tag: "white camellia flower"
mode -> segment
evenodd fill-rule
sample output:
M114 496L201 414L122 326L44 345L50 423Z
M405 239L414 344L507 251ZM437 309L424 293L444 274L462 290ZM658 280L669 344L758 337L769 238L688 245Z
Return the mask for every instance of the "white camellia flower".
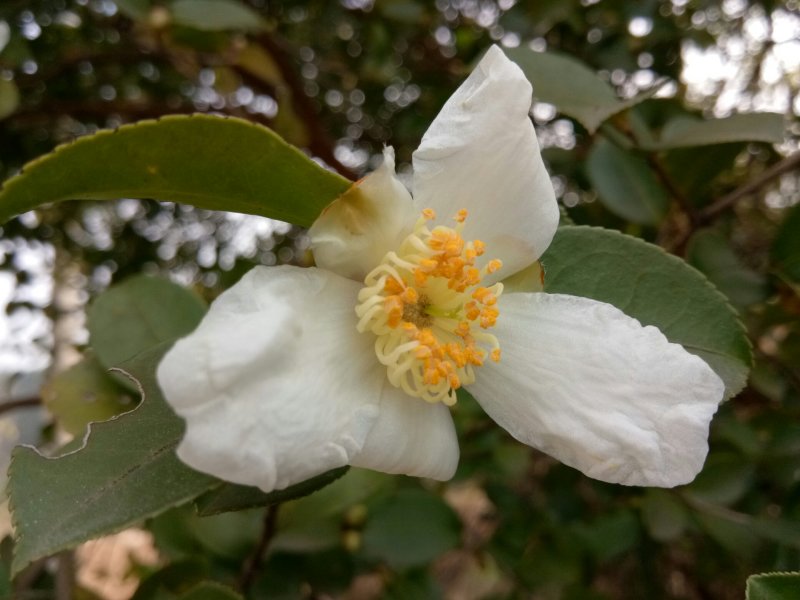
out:
M497 423L520 441L541 450L597 479L630 485L674 486L691 481L705 461L709 423L723 395L723 383L704 361L610 305L581 297L505 289L502 280L532 265L549 245L558 224L558 209L529 115L532 88L519 69L494 46L442 109L413 155L413 197L394 175L394 150L386 148L382 166L352 187L325 210L309 231L317 268L256 267L216 300L195 332L173 345L156 372L166 398L188 427L177 454L189 466L232 482L257 486L266 491L282 489L344 464L446 481L455 473L459 452L450 411L458 388L464 386Z

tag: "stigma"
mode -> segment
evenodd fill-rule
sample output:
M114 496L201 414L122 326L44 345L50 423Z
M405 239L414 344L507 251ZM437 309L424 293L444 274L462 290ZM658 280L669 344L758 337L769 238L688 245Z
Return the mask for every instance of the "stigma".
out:
M389 383L411 395L432 403L440 401L452 406L456 401L456 390L475 381L475 370L488 359L500 361L500 348L497 338L488 332L495 324L499 316L497 301L504 289L501 283L485 286L481 285L483 278L502 268L501 260L490 260L480 269L475 262L485 253L485 244L479 240L465 241L461 235L468 212L462 208L454 217L455 227L429 225L437 217L432 209L424 209L411 232L396 251L388 252L380 264L367 275L358 296L356 310L358 331L375 333L375 352L380 362L387 367Z

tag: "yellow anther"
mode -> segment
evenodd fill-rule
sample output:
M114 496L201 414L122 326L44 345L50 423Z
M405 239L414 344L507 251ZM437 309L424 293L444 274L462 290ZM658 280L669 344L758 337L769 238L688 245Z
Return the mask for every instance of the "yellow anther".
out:
M435 260L429 259L422 259L419 263L418 269L426 273L431 273L437 268L438 264Z
M477 308L476 304L473 300L472 302L468 302L465 306L467 320L473 321L479 317L481 312L479 308Z
M481 328L488 328L493 326L496 324L496 320L499 315L499 311L494 308L485 308L481 310L480 320L480 324Z
M468 211L465 209L460 209L454 218L454 220L458 222L459 223L463 223L466 219L468 215Z
M412 323L408 322L403 322L402 329L408 334L411 339L417 339L419 335L419 331L416 325Z
M470 334L470 326L468 322L464 321L459 323L454 332L457 335L461 337L465 337Z
M474 240L472 243L475 251L479 257L480 256L483 255L485 251L485 244L480 240Z
M419 299L419 295L415 288L411 287L407 287L403 292L401 296L403 302L409 304L416 304Z
M422 216L427 220L432 220L436 218L436 214L434 210L430 208L426 208L422 210Z
M492 350L490 354L491 358L494 362L499 362L501 357L501 350L500 348L496 348Z
M448 382L450 385L451 389L455 390L461 388L461 383L459 377L454 373L450 373L448 376Z
M486 271L490 274L494 273L499 270L502 266L502 262L498 259L493 259L488 262L486 266Z
M417 339L421 344L428 346L434 346L436 343L436 339L432 332L428 329L424 329L419 332Z
M384 289L388 294L393 295L402 293L405 287L393 277L388 277L384 285Z
M484 287L479 287L472 293L472 297L482 303L483 301L491 292L488 288Z

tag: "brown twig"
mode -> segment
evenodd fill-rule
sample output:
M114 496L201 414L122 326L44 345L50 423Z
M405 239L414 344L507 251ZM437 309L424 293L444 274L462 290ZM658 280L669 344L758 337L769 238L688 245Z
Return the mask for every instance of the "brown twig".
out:
M37 397L33 397L29 398L26 398L4 402L0 403L0 414L20 408L34 407L42 404L41 398Z
M700 212L699 217L701 222L707 222L715 216L731 207L737 202L753 193L772 180L779 176L796 168L800 167L800 151L788 156L774 164L759 175L735 190L711 204Z
M73 598L73 594L75 583L75 559L73 551L69 550L63 552L58 555L58 568L56 573L54 595L55 600L69 600Z
M690 223L694 224L698 219L698 214L685 195L677 186L654 153L646 153L646 158L648 163L669 193L689 218Z
M319 112L314 104L305 93L303 81L298 75L285 44L274 38L272 34L265 33L256 37L256 41L270 54L279 70L282 78L291 93L291 99L295 110L307 128L309 136L309 150L331 166L343 176L352 180L358 179L358 175L351 169L340 162L334 155L334 141L320 119Z
M245 562L243 568L238 584L238 588L243 595L246 595L253 583L259 571L259 567L268 548L270 543L274 536L276 529L279 504L273 504L268 507L266 511L263 523L261 536L258 543L251 554Z

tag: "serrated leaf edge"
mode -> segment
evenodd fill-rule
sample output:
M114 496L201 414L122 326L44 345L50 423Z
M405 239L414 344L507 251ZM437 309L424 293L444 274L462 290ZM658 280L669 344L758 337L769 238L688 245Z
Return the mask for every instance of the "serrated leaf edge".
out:
M751 600L750 593L751 590L750 585L750 581L755 580L764 579L770 577L775 577L779 578L788 577L795 577L800 578L800 571L780 571L776 572L767 572L749 575L746 581L746 595L745 600Z
M29 170L74 146L89 142L101 136L110 136L120 132L135 128L152 126L165 121L212 120L229 120L267 132L292 152L308 160L316 165L321 169L340 179L349 186L351 182L332 170L326 169L315 162L299 149L286 141L276 132L260 124L237 117L226 115L215 115L203 113L186 114L171 114L160 116L154 119L147 119L125 124L115 128L99 130L93 133L82 136L74 140L57 145L53 150L26 163L21 167L19 172L0 183L0 225L18 214L16 213L3 217L3 197L7 190L12 189L20 180L25 178ZM56 202L79 199L68 197L57 197L49 202Z

